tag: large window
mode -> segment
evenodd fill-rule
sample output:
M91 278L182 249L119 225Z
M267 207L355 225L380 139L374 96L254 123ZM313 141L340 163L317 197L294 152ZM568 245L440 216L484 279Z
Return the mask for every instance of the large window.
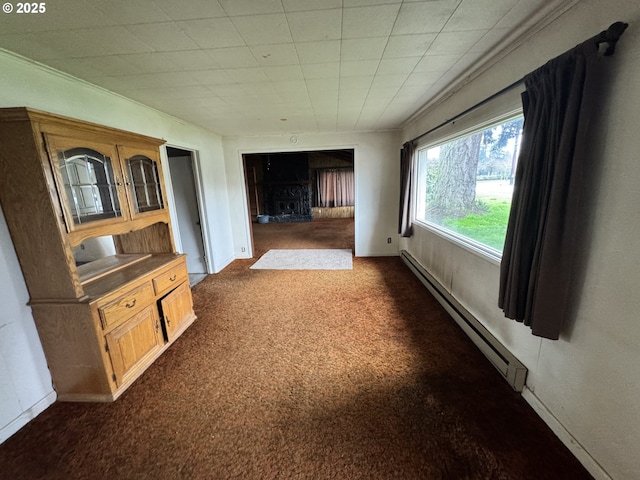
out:
M474 131L447 141L417 149L416 220L471 245L489 253L500 254L503 249L513 188L513 181L520 142L523 119L521 114L493 124L485 125Z

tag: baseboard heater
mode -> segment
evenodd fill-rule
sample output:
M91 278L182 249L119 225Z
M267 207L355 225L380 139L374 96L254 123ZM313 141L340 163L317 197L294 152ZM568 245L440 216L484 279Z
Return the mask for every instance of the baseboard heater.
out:
M522 391L526 380L527 368L512 354L469 312L412 256L407 251L401 250L401 258L451 316L473 342L503 376L514 390L518 392Z

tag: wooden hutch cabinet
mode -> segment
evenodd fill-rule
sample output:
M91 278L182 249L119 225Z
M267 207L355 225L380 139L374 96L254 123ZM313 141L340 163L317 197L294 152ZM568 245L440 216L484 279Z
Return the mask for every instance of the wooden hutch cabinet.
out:
M0 200L30 296L30 304L59 401L114 401L195 319L184 254L176 254L166 200L159 151L161 140L24 108L0 109ZM74 251L90 238L112 236L116 254L99 258L84 264L76 261Z

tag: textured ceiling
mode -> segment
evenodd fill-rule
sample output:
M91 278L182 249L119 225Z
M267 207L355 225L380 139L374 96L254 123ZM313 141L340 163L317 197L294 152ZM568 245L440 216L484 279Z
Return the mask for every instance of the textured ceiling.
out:
M437 0L426 1L358 0L59 0L46 3L45 14L0 14L0 47L97 85L223 135L246 135L287 132L363 131L398 128L421 107L470 74L514 38L520 37L549 11L567 3L560 0Z

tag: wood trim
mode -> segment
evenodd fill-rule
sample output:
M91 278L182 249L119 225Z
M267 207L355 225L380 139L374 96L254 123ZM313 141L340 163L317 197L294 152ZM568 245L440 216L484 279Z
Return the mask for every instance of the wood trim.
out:
M26 107L12 107L10 108L3 108L0 112L0 122L7 122L26 121L40 124L40 131L47 132L65 131L72 129L84 132L86 134L93 134L99 137L113 140L118 138L118 141L131 142L135 144L152 144L159 146L165 143L166 140L93 123L43 111Z

